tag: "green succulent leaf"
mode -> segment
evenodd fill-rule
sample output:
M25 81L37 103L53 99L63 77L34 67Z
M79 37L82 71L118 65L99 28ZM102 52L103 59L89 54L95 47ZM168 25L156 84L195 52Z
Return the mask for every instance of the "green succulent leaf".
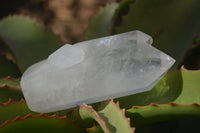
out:
M126 109L130 108L134 105L135 106L143 106L148 105L152 103L162 104L166 104L173 101L180 95L182 87L182 80L181 71L177 71L173 72L168 72L153 88L149 91L144 92L128 96L115 99L115 100L120 102L120 107L122 108L126 108Z
M63 45L63 44L58 38L58 37L48 30L45 30L43 26L34 20L31 19L27 17L17 16L10 16L0 21L0 36L5 42L7 46L15 58L16 61L18 66L22 72L28 67L34 63L35 63L48 57L48 55Z
M182 80L183 82L181 91L180 95L172 102L179 104L190 104L195 103L200 104L200 81L199 83L200 79L200 70L195 71L191 71L183 68L181 70L182 76Z
M119 103L115 104L112 99L111 101L107 101L101 104L99 107L98 111L95 111L92 107L92 106L84 104L81 106L80 106L78 110L76 110L71 114L69 115L74 115L73 118L73 119L78 120L82 123L90 123L90 125L96 121L99 125L103 131L103 132L108 133L119 133L123 132L130 133L134 132L134 129L130 127L130 120L125 117L125 112L124 108L122 111L119 107ZM94 128L88 129L89 131L94 132L94 131L99 132L102 130L98 129L100 127L96 127Z
M104 133L101 127L99 126L95 126L97 125L94 126L90 128L88 128L86 129L88 133Z
M173 102L179 104L190 104L195 103L200 104L200 81L199 83L200 75L200 71L191 71L187 70L182 67L181 69L173 72L168 72L155 86L152 90L145 92L132 95L115 99L115 100L120 102L120 106L123 108L131 108L133 105L138 106L143 106L148 105L152 103L163 104L168 104L169 102Z
M21 90L20 85L20 79L10 78L12 77L8 77L6 78L1 78L0 81L0 88L7 87L9 88Z
M16 78L21 76L21 74L20 70L19 70L17 65L15 64L15 60L14 58L6 46L5 43L1 37L0 40L0 78L6 77L9 76L16 77Z
M20 70L19 70L17 65L15 64L10 60L6 59L6 57L0 55L0 78L7 77L7 76L11 76L17 78L21 76L21 74Z
M82 123L85 127L89 126L95 122L97 122L105 133L111 133L111 132L108 127L106 123L99 115L92 107L92 106L89 105L89 106L85 104L82 105L78 108L73 111L75 112L71 112L73 113L67 116L68 118L69 119L76 120Z
M198 118L200 118L200 106L196 104L188 105L180 105L172 103L165 105L150 104L152 105L140 107L134 106L130 109L126 111L126 116L130 118L131 118L131 122L132 126L136 127L154 123L163 121L179 119Z
M5 121L9 120L13 120L14 118L18 116L23 117L24 117L29 114L30 114L30 113L34 115L38 114L38 113L30 111L28 107L27 106L26 102L23 100L16 102L10 99L7 103L2 104L1 102L0 105L0 125L2 125Z
M86 40L93 39L106 36L107 34L108 36L108 30L110 26L111 20L115 10L118 6L118 4L117 3L113 3L111 4L110 4L101 9L92 20L89 25L86 33L85 38Z
M199 9L200 9L200 0L170 0L166 1L154 0L136 0L134 4L130 4L130 9L127 15L121 16L122 20L120 24L117 23L118 19L113 20L111 27L111 34L115 34L129 31L134 30L139 30L144 32L152 36L154 39L153 47L154 46L176 59L176 63L173 68L173 70L178 68L184 55L186 51L190 46L194 37L198 34L200 27L200 16L199 18L200 13ZM118 16L121 13L116 12Z
M119 102L118 101L116 105L113 101L112 99L111 101L102 103L99 107L98 112L99 116L104 119L104 120L107 124L109 129L114 133L121 133L123 132L130 133L134 132L134 129L130 127L130 119L127 119L125 116L125 109L123 109L121 110L119 106Z
M74 122L70 121L69 121L64 117L57 117L56 115L50 116L46 116L43 114L36 116L28 115L25 117L24 118L18 117L11 121L7 121L2 127L1 125L0 132L3 133L39 133L43 132L54 133L58 132L59 133L67 133L65 132L74 133L80 133L81 131L80 127Z
M23 97L24 99L22 92L20 90L14 89L7 87L3 87L1 88L0 86L0 102L7 102L10 98L14 100L14 101L18 101L22 99Z
M5 78L1 78L0 81L0 102L7 102L10 98L14 100L14 101L18 101L22 99L23 98L24 98L22 93L21 91L20 84L20 80L18 79L13 78L9 77Z
M115 13L114 11L112 19L111 21L110 28L108 32L109 34L112 33L113 27L113 25L120 25L122 22L123 16L127 15L128 14L130 9L130 5L134 3L136 1L134 0L123 0L119 5L117 9L116 7Z

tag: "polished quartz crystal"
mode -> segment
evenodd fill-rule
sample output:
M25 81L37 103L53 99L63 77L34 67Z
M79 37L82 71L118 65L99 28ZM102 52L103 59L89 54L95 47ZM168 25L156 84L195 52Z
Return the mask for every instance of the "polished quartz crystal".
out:
M146 34L139 31L133 31L125 33L82 42L72 45L67 44L62 47L53 53L46 59L31 66L23 75L21 81L21 86L26 100L30 109L37 112L50 112L69 108L82 103L91 103L101 101L110 98L115 98L150 90L168 70L172 66L175 61L174 59L157 49L151 46L152 38Z

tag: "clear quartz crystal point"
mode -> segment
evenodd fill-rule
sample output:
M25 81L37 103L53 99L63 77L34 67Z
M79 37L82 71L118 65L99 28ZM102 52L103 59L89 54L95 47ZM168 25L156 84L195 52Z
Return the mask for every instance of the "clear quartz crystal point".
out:
M51 112L69 108L82 103L91 103L105 100L112 97L113 98L120 97L146 91L151 89L168 70L173 65L175 61L174 59L157 49L151 46L152 38L146 34L139 31L133 31L125 33L82 42L72 45L67 44L62 47L53 53L46 59L31 66L22 76L21 83L22 90L28 105L31 110L38 112Z

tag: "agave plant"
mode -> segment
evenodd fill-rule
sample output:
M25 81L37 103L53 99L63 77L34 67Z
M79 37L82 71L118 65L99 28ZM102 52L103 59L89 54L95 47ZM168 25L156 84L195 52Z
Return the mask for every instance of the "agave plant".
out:
M0 132L4 133L19 132L69 132L78 133L82 132L97 133L106 133L159 132L199 132L200 116L200 70L200 60L200 37L198 34L200 30L200 0L170 0L166 1L154 0L126 0L119 3L113 3L106 6L98 12L89 25L85 37L86 40L124 32L134 30L140 30L150 35L154 38L153 46L163 51L176 59L176 63L170 71L149 91L115 99L111 99L100 103L96 103L89 105L83 104L74 108L70 109L46 114L33 112L28 108L20 88L20 78L25 69L36 62L46 58L51 53L63 45L64 43L54 34L32 18L14 15L0 20Z

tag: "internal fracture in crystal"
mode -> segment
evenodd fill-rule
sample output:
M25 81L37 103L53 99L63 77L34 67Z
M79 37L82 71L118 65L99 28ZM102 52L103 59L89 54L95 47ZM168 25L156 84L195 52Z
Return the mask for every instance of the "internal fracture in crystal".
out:
M172 66L175 61L174 59L157 49L151 46L152 38L146 34L139 31L132 31L130 32L82 42L72 45L67 44L62 47L53 53L46 59L31 66L22 76L21 85L24 95L30 109L39 112L50 112L69 108L74 106L83 102L90 103L101 101L110 98L115 98L150 90L168 70Z

